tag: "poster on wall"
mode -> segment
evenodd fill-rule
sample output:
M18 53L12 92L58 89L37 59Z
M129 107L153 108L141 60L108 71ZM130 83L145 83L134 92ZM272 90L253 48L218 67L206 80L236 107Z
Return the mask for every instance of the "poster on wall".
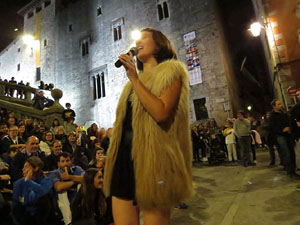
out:
M196 36L195 31L193 31L184 35L183 36L184 41L186 56L186 60L188 68L188 70L190 78L190 85L194 85L200 83L202 83L202 72L201 72L199 56L196 39Z

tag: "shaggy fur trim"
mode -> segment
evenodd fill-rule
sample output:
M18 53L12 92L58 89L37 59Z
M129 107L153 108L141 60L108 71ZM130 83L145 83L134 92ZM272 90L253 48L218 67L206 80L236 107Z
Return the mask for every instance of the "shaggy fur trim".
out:
M152 94L158 96L177 78L182 79L182 87L180 96L177 107L172 118L163 124L158 124L145 109L134 92L130 97L132 104L132 113L133 118L132 123L133 130L132 155L134 164L136 185L136 195L138 206L142 209L154 209L167 210L183 199L190 197L193 193L191 174L192 156L192 148L190 135L189 98L189 84L188 73L183 63L176 60L169 60L158 65L151 70L145 73L141 73L139 77L142 83L150 90ZM106 195L109 195L110 183L113 169L120 143L122 131L122 123L126 113L126 101L132 89L131 83L127 83L120 98L117 111L117 115L112 140L109 149L105 171L104 188Z

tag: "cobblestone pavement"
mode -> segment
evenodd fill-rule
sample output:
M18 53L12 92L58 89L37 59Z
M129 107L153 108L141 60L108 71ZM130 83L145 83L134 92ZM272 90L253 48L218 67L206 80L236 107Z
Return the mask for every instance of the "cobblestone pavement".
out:
M257 166L247 168L237 165L236 166L223 164L215 166L201 165L194 165L193 170L193 177L196 195L191 199L184 202L189 206L188 209L174 209L172 213L171 225L278 225L300 225L300 192L295 187L300 184L300 180L295 180L287 176L281 166L269 167L269 156L267 151L260 148L257 152ZM298 164L300 167L300 153L297 157Z

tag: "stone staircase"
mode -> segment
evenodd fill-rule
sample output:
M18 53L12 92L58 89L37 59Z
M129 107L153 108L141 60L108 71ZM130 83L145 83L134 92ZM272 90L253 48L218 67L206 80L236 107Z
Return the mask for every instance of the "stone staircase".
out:
M32 107L33 102L32 99L39 90L28 86L11 83L0 81L0 108L4 108L10 110L14 112L17 119L22 119L31 118L35 122L40 120L44 120L47 128L50 128L54 119L57 118L63 125L62 113L64 109L62 105L59 103L59 99L64 95L60 89L55 89L51 90L51 95L54 100L54 104L50 107L43 110L39 110ZM23 93L20 95L16 94L18 93ZM13 94L11 97L11 92Z

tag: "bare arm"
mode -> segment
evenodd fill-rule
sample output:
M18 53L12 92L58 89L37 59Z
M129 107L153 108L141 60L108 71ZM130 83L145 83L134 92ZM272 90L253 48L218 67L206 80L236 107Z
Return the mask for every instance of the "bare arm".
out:
M159 97L152 94L141 82L138 77L136 70L135 65L131 60L131 55L129 56L125 54L119 57L125 68L128 76L132 83L134 90L142 104L148 112L158 123L166 121L172 114L172 112L176 106L178 100L180 95L182 85L182 81L178 78L174 79L173 83L165 89Z
M64 191L68 189L74 185L76 183L73 181L65 181L61 182L59 181L54 184L55 191L59 193Z

